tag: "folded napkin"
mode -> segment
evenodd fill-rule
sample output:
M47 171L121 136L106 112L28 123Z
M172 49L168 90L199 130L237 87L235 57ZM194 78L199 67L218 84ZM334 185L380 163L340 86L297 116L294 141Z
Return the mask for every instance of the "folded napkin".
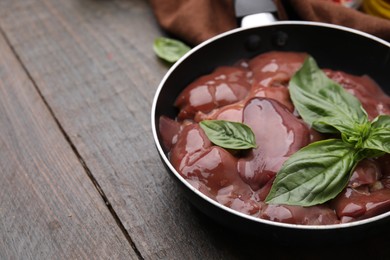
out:
M191 45L195 45L211 37L239 26L236 17L234 7L234 0L150 0L151 5L158 22L162 28L175 37L184 41ZM346 26L366 32L379 37L390 42L390 20L369 15L355 9L349 8L324 0L274 0L277 7L277 15L279 20L299 20L323 22Z

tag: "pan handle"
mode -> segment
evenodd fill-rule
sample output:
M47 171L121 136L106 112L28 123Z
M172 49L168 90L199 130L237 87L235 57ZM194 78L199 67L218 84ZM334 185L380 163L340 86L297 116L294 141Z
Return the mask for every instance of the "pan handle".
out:
M241 27L245 28L257 26L261 25L265 25L273 23L277 21L277 20L274 14L272 13L257 13L259 14L255 14L244 16L241 21Z
M245 28L250 27L269 24L277 21L276 14L277 10L276 5L273 0L234 0L235 12L239 22L241 26Z

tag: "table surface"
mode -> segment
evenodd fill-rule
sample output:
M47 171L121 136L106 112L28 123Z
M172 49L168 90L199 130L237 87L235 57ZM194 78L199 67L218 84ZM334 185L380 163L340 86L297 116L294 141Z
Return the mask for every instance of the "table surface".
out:
M240 235L214 222L191 205L175 182L166 172L155 148L151 132L150 111L154 94L160 81L169 68L157 58L152 49L153 40L165 33L159 28L147 0L1 0L0 5L0 259L233 259L249 259L265 257L272 259L321 259L366 256L372 259L390 258L389 233L341 245L291 245Z

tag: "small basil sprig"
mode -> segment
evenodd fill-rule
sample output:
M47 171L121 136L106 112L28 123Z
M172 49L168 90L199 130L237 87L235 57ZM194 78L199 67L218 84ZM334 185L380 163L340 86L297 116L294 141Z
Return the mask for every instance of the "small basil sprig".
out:
M343 87L327 77L321 69L319 69L313 57L308 57L301 69L297 71L290 81L289 88L291 98L300 116L309 124L319 132L326 133L341 134L341 140L333 139L313 143L303 148L291 156L282 166L275 179L272 187L265 201L271 203L306 206L310 206L323 203L337 196L345 187L357 163L365 158L379 156L390 152L390 115L381 115L369 122L366 112L357 98L345 91Z
M381 151L385 153L390 153L390 116L384 115L380 115L372 121L371 126L370 132L368 133L368 137L366 138L362 144L362 148L366 149L373 150Z
M256 147L255 136L253 132L250 127L246 125L241 123L222 120L203 120L199 124L211 142L221 147L229 149L235 149L237 150L254 148Z
M156 55L160 58L170 63L173 63L180 59L180 58L190 50L190 47L185 44L182 42L174 39L163 37L159 37L154 40L153 49Z

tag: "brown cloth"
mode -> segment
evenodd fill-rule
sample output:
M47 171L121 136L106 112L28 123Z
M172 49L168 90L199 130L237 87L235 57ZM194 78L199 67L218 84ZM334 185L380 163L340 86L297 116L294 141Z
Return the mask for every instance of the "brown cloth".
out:
M211 37L234 28L238 26L234 8L234 0L150 0L153 9L158 22L164 30L191 45L195 45ZM379 37L390 42L390 20L385 19L365 14L355 9L349 8L324 0L274 0L277 7L277 12L279 20L299 20L323 22L341 25L360 30Z

